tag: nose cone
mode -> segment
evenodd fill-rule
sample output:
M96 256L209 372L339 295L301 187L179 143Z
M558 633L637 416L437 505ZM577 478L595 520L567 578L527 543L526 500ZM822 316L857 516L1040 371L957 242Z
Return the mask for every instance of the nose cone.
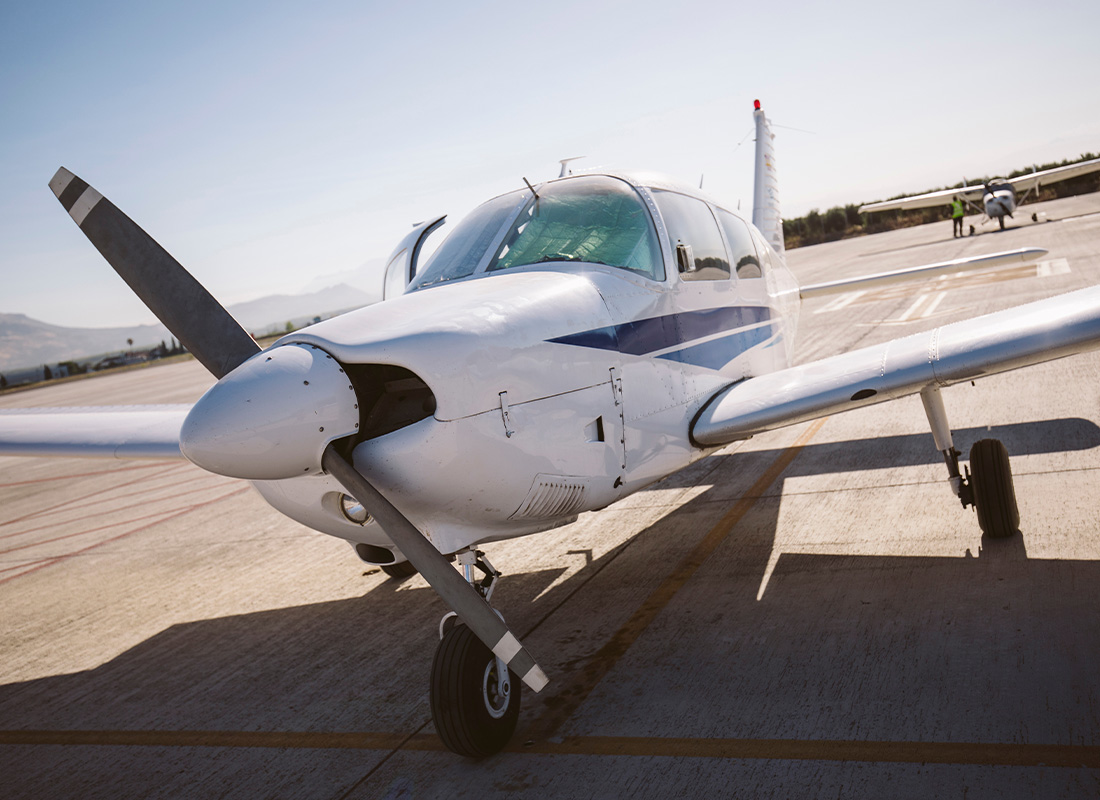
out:
M359 413L354 387L338 363L323 350L311 345L288 344L257 354L226 375L200 398L182 423L179 448L190 461L211 472L251 480L282 479L319 471L322 452L329 442L358 431Z

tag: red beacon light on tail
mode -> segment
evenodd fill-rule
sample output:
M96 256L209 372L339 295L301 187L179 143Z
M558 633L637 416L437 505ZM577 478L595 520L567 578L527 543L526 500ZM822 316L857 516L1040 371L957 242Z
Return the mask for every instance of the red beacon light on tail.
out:
M758 98L757 100L754 100L754 109L756 110L760 110L761 108L761 104Z

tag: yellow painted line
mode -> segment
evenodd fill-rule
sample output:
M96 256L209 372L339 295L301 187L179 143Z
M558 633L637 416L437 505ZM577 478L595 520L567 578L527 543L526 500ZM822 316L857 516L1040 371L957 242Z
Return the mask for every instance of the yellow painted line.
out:
M1088 746L1004 743L911 742L899 741L725 739L717 738L566 737L559 743L550 742L523 748L524 752L559 755L696 757L729 759L887 762L1090 768L1100 767L1100 747Z
M1000 766L1035 766L1100 769L1100 746L998 743L767 739L623 737L580 736L528 744L513 743L506 752L517 754L566 756L675 757L750 760L854 761L872 763L925 763ZM10 730L0 732L0 745L199 747L305 749L338 749L440 751L445 749L437 737L427 734L341 732L173 731Z
M391 750L401 747L413 750L444 750L441 741L433 735L421 734L412 735L393 733L339 732L234 731L76 730L0 730L0 744L87 746L92 745L172 747L271 748L302 749L346 749Z
M825 424L827 417L813 422L799 437L792 446L783 451L752 486L649 596L627 621L596 653L571 680L557 680L557 693L547 698L546 711L532 726L531 733L538 739L550 738L579 707L598 684L655 619L685 584L727 537L737 523L742 519Z

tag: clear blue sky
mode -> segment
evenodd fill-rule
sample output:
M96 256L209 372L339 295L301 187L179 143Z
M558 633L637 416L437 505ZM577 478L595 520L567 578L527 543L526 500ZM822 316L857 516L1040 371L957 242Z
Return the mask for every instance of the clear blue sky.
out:
M842 2L514 2L411 3L375 2L54 2L6 3L0 13L0 310L67 325L110 326L153 321L57 204L46 183L61 164L85 179L127 212L226 304L274 293L299 291L313 280L387 255L411 223L437 212L459 216L496 193L557 174L557 159L585 154L582 165L654 169L697 183L719 198L751 204L752 154L751 103L758 96L777 128L781 194L785 216L952 183L962 179L1100 150L1100 4L1073 0L924 3Z

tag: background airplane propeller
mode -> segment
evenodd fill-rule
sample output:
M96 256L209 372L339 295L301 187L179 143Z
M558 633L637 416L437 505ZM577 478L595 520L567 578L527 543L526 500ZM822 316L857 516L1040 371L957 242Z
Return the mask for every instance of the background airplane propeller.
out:
M100 253L174 336L219 380L200 401L201 405L218 392L222 379L262 349L219 302L147 233L95 189L66 169L60 168L49 185L66 210ZM318 466L334 477L381 525L386 534L427 581L482 642L534 691L539 691L547 684L547 677L504 622L472 585L453 568L446 557L330 443L324 449ZM202 422L189 418L185 426L193 429Z

